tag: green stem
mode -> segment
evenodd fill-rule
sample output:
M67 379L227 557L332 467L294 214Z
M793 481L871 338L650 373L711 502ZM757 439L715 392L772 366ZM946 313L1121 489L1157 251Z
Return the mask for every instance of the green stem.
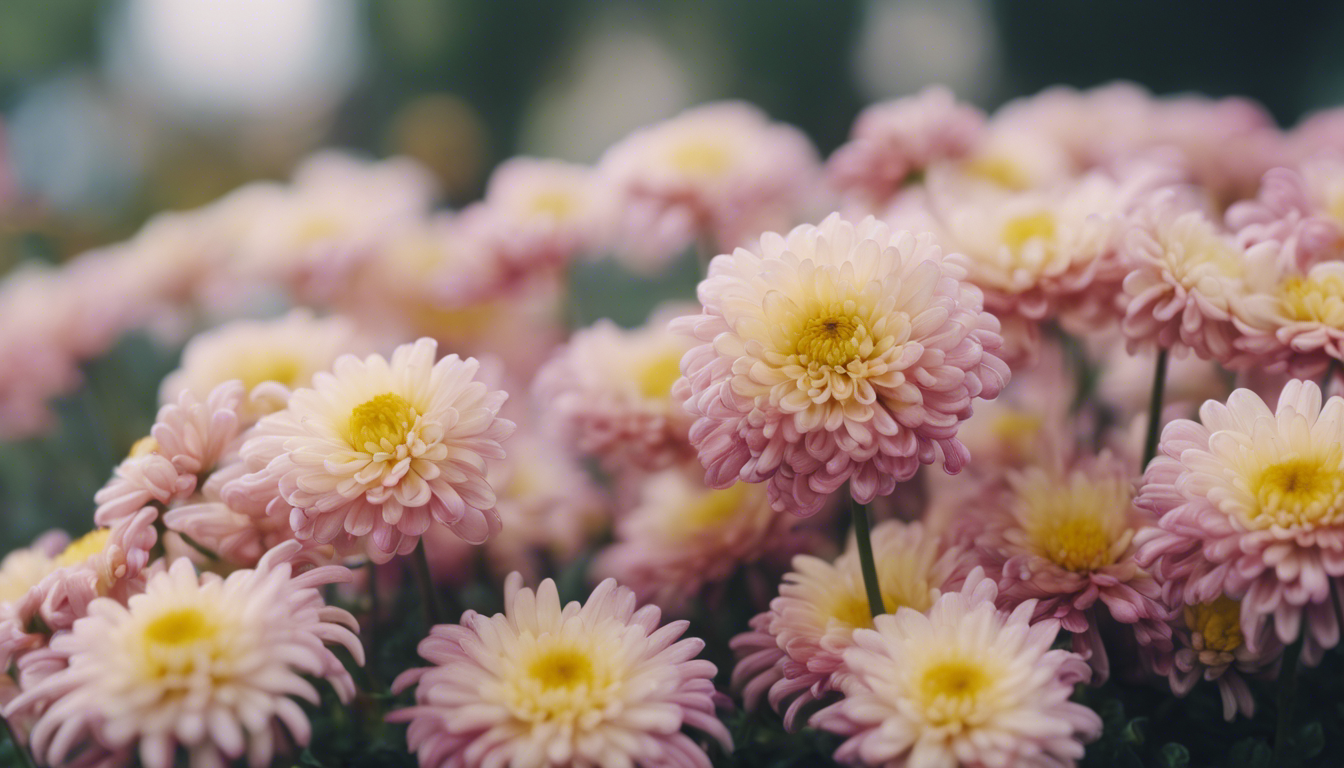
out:
M1298 662L1303 640L1299 638L1285 649L1282 660L1276 694L1277 716L1273 754L1273 764L1278 768L1291 768L1298 765L1298 755L1291 745L1291 731L1298 676Z
M431 576L423 539L418 543L413 556L414 568L422 598L426 621L430 627L447 622L442 602Z
M1142 468L1146 468L1156 454L1161 430L1161 416L1168 363L1168 350L1163 348L1158 351L1149 406L1149 419Z
M886 612L879 584L871 541L870 523L865 505L857 503L851 496L849 501L864 584L871 613L874 618Z
M17 737L13 727L7 718L0 718L0 722L3 722L5 732L19 757L24 768L35 768L34 763L25 746L21 743Z

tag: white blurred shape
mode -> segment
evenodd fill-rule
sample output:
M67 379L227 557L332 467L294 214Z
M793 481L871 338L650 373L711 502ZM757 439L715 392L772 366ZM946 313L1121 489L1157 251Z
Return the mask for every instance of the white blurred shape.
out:
M634 25L605 21L596 25L578 41L570 67L559 77L543 87L524 123L521 142L524 153L579 162L594 162L606 148L636 128L670 117L693 103L692 78L685 63L660 39Z
M865 96L874 101L910 94L929 84L939 83L951 88L958 97L972 101L980 100L993 92L998 55L998 40L988 0L943 0L933 3L922 0L869 0L854 60L856 78Z
M116 84L170 111L205 117L265 117L297 107L331 106L349 89L358 73L362 47L359 6L355 0L125 0L109 20L107 68Z
M90 77L68 73L27 90L15 107L8 123L9 152L17 185L57 209L69 212L115 207L134 188L144 171L148 139L145 127L124 110L118 108Z

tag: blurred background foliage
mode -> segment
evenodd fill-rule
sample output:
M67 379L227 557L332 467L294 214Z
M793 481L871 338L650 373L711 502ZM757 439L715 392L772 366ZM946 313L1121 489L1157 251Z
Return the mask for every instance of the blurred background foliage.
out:
M17 194L0 207L0 273L27 259L59 262L81 251L127 237L155 211L196 207L251 179L285 176L299 157L324 144L415 157L436 173L451 205L473 199L494 163L517 153L590 161L631 129L671 116L689 105L722 98L744 98L808 132L824 155L842 142L862 106L940 82L986 109L1057 83L1085 87L1117 79L1133 80L1161 93L1243 94L1262 102L1286 126L1313 109L1344 102L1344 4L1038 0L703 0L697 3L577 0L6 0L0 4L0 129ZM152 419L156 382L175 365L176 351L137 335L86 368L88 387L58 404L61 427L43 438L0 445L0 548L7 549L52 526L87 527L93 492ZM672 287L630 283L638 307L614 307L631 323L663 295L686 295L696 273L688 268L671 276ZM597 300L604 276L579 275L580 302Z

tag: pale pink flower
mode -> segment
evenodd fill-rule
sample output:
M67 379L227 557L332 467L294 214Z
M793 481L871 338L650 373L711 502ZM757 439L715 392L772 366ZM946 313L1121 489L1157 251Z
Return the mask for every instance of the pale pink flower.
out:
M160 388L160 401L175 402L182 391L190 391L197 399L205 399L216 386L231 380L241 380L243 397L237 408L241 421L248 426L262 416L283 408L292 389L310 386L314 374L328 369L340 354L370 352L371 343L349 320L339 317L316 318L310 310L296 309L282 317L270 320L240 320L217 327L194 337L184 348L180 367L166 376Z
M930 86L918 94L869 106L861 112L854 123L849 141L836 150L827 161L829 179L837 189L858 194L877 202L887 200L913 175L922 174L928 166L938 161L958 159L968 155L984 137L985 114L975 107L957 101L951 91L941 86Z
M701 342L682 359L683 378L675 389L696 421L689 434L707 471L707 485L723 489L738 481L768 482L773 507L806 515L818 511L827 496L848 482L853 497L863 504L890 493L921 466L941 461L949 473L960 471L970 455L956 437L958 423L970 416L973 399L994 397L1008 380L1009 370L995 354L1000 344L997 319L981 309L981 292L964 281L965 271L955 259L945 257L931 236L893 230L871 217L856 225L831 215L820 226L802 225L785 236L766 232L758 248L715 257L699 290L704 313L675 319L673 328Z
M786 228L795 223L820 173L819 160L808 138L794 127L772 122L759 109L743 102L723 102L697 107L667 121L640 129L608 149L597 168L616 196L622 216L617 254L631 267L644 271L654 271L699 238L721 251L741 244L764 230Z
M70 631L53 637L50 650L68 664L25 690L5 708L6 716L41 702L46 707L30 733L33 751L44 763L63 764L86 749L136 748L140 761L149 768L169 768L179 744L187 750L194 764L220 764L245 757L252 768L264 768L288 742L306 746L312 728L295 698L317 703L318 692L305 676L327 680L344 703L355 692L352 678L326 643L339 644L362 664L362 647L352 630L358 626L347 611L324 605L318 586L350 579L349 571L335 565L294 575L289 561L299 545L293 543L273 550L254 570L236 571L225 579L210 573L198 575L189 562L181 559L149 580L144 591L121 603L108 597L95 600Z
M1297 269L1286 260L1280 260L1272 266L1257 273L1256 291L1236 304L1235 323L1242 336L1236 340L1236 347L1242 354L1231 363L1240 368L1254 368L1271 374L1285 371L1294 377L1313 378L1321 376L1333 362L1344 360L1344 262L1335 260L1319 262L1304 270ZM1272 241L1263 245L1272 248L1279 244Z
M1073 635L1073 649L1090 662L1100 683L1109 676L1109 662L1100 638L1101 623L1108 618L1127 626L1143 644L1170 648L1168 616L1156 581L1135 562L1134 535L1150 518L1132 504L1132 477L1128 466L1105 453L1078 461L1067 467L1033 466L1008 473L1004 490L983 514L983 530L976 538L974 548L987 572L999 582L999 606L1009 611L1025 601L1033 602L1033 620L1053 619Z
M799 519L772 510L764 487L741 482L721 491L705 487L699 468L675 467L639 480L638 501L616 524L616 542L599 554L592 567L595 574L612 577L634 590L641 600L655 603L670 613L685 614L689 604L705 586L725 581L738 569L771 556L785 563L789 556L810 549L807 534L797 530Z
M1209 400L1200 410L1201 423L1178 419L1164 427L1158 456L1148 467L1137 504L1159 516L1156 525L1137 534L1138 560L1151 568L1162 584L1167 601L1173 605L1207 604L1222 596L1241 601L1241 631L1251 652L1259 652L1263 626L1271 622L1278 639L1285 644L1304 638L1303 660L1313 663L1339 642L1340 628L1332 596L1344 568L1344 399L1333 397L1323 404L1320 388L1310 381L1292 380L1284 387L1274 412L1253 392L1238 389L1223 403Z
M437 344L428 338L398 347L389 360L374 354L362 360L350 354L335 361L333 372L315 375L312 389L295 390L286 409L261 419L239 451L251 472L247 484L276 485L291 508L290 523L299 539L326 545L345 533L364 541L370 557L379 563L412 551L423 532L435 523L446 525L468 542L481 543L499 530L494 493L485 476L486 460L504 457L500 442L513 432L514 423L496 416L507 395L475 380L479 362L452 355L436 362Z
M1266 626L1262 626L1262 636L1255 645L1260 651L1253 651L1243 639L1239 601L1221 596L1209 602L1185 605L1173 613L1172 626L1176 647L1173 653L1159 655L1155 670L1167 677L1173 693L1184 697L1200 679L1216 682L1222 700L1224 717L1230 722L1239 713L1249 718L1255 715L1254 697L1246 681L1246 677L1268 677L1275 669L1283 648Z
M692 309L675 305L660 309L640 328L624 330L606 318L576 332L539 371L533 385L533 396L541 415L580 453L598 458L609 468L631 467L654 471L681 462L694 455L689 439L691 418L673 392L673 385L681 375L680 362L693 343L669 329L669 321Z
M637 609L636 595L609 579L600 584L585 603L561 604L553 580L545 580L536 591L522 587L522 576L513 574L505 582L505 611L490 618L469 610L458 625L438 625L419 646L420 655L434 666L409 670L395 681L394 691L417 685L415 706L394 712L390 719L409 722L408 745L424 768L534 764L540 768L595 768L607 765L657 765L672 768L710 768L709 757L682 727L698 729L731 749L729 732L714 714L714 664L694 658L705 645L699 638L681 639L688 623L680 620L660 627L660 611L652 605Z
M733 687L742 692L747 708L756 708L763 697L784 716L785 726L792 729L803 710L838 688L844 651L853 645L855 630L873 626L854 537L844 553L832 563L810 555L797 555L793 561L793 571L786 575L768 611L751 619L751 630L734 638L730 643L739 660L733 672ZM900 609L927 610L945 589L954 589L970 568L967 552L931 534L919 523L907 524L892 520L878 524L872 531L872 543L884 607L888 612Z
M1238 202L1230 207L1226 215L1227 223L1243 244L1250 245L1267 241L1276 241L1283 245L1282 257L1303 271L1319 260L1337 257L1344 243L1344 155L1329 153L1308 159L1295 169L1282 167L1272 169L1265 174L1255 198Z
M847 737L834 756L839 762L857 766L993 766L1021 768L1058 768L1075 765L1084 753L1084 743L1100 736L1102 720L1086 706L1069 701L1075 684L1088 679L1088 668L1075 653L1050 649L1060 626L1054 621L1031 623L1033 605L1028 601L1009 614L995 609L995 583L977 572L970 575L961 591L941 595L927 613L904 607L876 619L874 628L856 631L854 645L843 653L847 674L840 685L845 698L813 716L811 725Z

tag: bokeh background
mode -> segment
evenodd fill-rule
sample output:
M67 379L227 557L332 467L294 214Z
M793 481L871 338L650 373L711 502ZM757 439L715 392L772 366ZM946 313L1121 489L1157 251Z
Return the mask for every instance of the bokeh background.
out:
M1344 4L1037 0L702 0L694 3L561 0L6 0L0 3L0 138L11 166L0 182L0 274L27 260L62 261L86 249L125 238L157 210L195 208L254 178L284 178L296 161L317 147L335 145L379 156L402 154L417 158L438 176L450 205L474 199L493 164L518 153L589 162L628 131L704 101L742 97L806 131L825 155L842 141L862 106L940 82L986 109L1057 83L1085 87L1117 79L1133 80L1159 93L1242 94L1261 101L1284 126L1315 109L1344 102ZM86 388L58 403L60 428L39 438L0 445L0 551L52 526L87 526L92 494L152 420L156 383L176 362L177 350L142 334L126 338L107 356L86 364ZM613 313L635 321L661 296L687 286L621 294L624 304L602 305L599 277L589 276L588 316Z

